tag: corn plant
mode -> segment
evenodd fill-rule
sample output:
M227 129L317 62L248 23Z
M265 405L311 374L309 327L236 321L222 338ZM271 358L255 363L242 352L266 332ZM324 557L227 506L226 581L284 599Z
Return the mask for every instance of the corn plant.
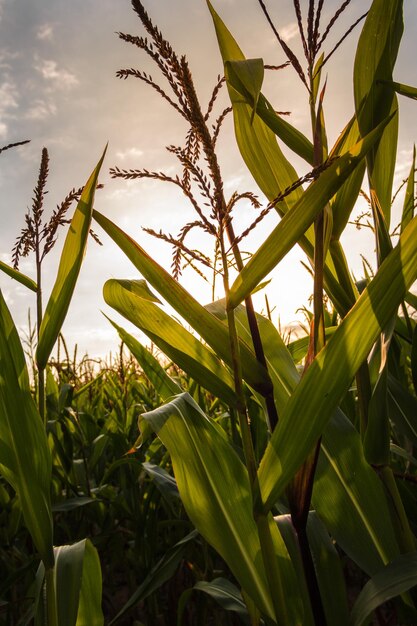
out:
M147 74L135 69L120 70L119 78L136 77L156 89L190 126L184 147L168 147L180 162L183 174L173 177L157 171L111 169L113 176L133 179L154 178L179 186L196 211L196 221L185 225L177 239L165 233L154 233L174 246L174 278L154 261L136 242L97 210L93 216L134 264L145 280L109 280L104 287L105 301L141 329L166 355L229 407L230 439L221 424L207 416L190 394L180 393L167 378L160 379L166 394L164 405L141 416L142 442L154 431L170 453L178 491L191 522L227 563L241 590L241 600L252 624L363 624L380 603L395 596L398 620L411 624L417 617L411 586L415 585L415 539L407 512L416 496L397 480L409 474L401 459L414 459L409 437L414 424L415 386L415 323L405 303L416 304L410 289L417 277L414 163L411 168L399 238L395 246L390 235L391 196L398 128L396 92L415 98L416 89L393 81L393 72L402 33L402 2L373 1L362 28L354 68L355 111L334 146L328 149L324 115L325 89L320 85L321 71L341 42L326 53L322 49L334 24L350 2L344 2L327 25L321 26L324 2L309 1L305 28L300 1L293 1L307 69L281 37L263 2L259 2L280 46L306 88L312 127L311 141L276 112L261 92L265 63L260 59L248 59L209 1L208 8L212 17L225 70L206 109L199 103L187 59L177 55L138 0L131 2L150 38L119 34L122 39L147 53L168 81L169 94ZM313 316L302 376L274 324L254 311L251 294L295 244L302 246L313 269ZM215 146L220 127L232 111L237 143L246 164L269 203L246 232L235 235L232 211L240 195L226 199ZM359 194L366 172L377 251L377 272L359 289L349 270L340 240ZM223 279L224 299L202 306L177 280L181 257L213 269ZM240 247L242 239L274 208L282 219L245 264ZM350 612L340 556L342 552L369 578ZM213 235L220 265L213 266L208 258L186 245L185 239L195 227ZM282 141L311 167L307 175L300 177L279 146ZM208 126L220 89L226 81L231 104ZM194 335L164 311L146 282L193 328ZM326 334L323 292L336 311L337 327ZM238 274L232 283L228 252L230 247ZM252 193L243 195L256 205Z
M46 623L51 626L103 623L101 604L101 571L97 551L87 538L70 545L54 546L51 496L52 478L52 458L46 430L45 395L44 374L49 357L60 331L72 297L82 260L89 231L95 190L99 171L104 155L79 195L75 192L61 206L46 225L42 224L43 204L48 167L48 154L44 148L32 210L26 217L26 226L14 249L14 268L1 267L11 276L35 291L37 298L38 342L36 356L38 375L38 406L33 399L23 349L11 316L3 297L0 292L0 473L18 495L18 504L40 562L34 583L34 601L25 618L26 624L34 617L36 624ZM41 265L44 257L54 244L57 229L62 223L69 204L77 195L79 199L61 255L57 278L43 316L42 313ZM32 250L36 256L37 284L17 271L18 259ZM8 494L3 488L3 501Z

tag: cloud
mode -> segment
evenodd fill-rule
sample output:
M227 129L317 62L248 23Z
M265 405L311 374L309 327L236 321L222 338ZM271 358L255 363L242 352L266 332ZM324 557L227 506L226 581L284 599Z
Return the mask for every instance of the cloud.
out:
M4 78L6 79L0 84L0 116L4 115L8 108L9 109L18 108L18 98L19 94L16 85L13 81L8 78Z
M142 150L141 150L137 148L133 147L124 151L120 151L116 152L116 157L117 157L122 160L124 160L132 158L137 158L143 155L144 154Z
M76 76L64 68L59 68L57 62L52 60L44 60L39 64L34 67L42 76L46 80L54 84L57 88L66 89L70 89L76 86L79 82Z
M134 197L138 194L138 188L137 181L131 180L127 180L122 182L120 186L113 187L112 191L107 191L106 194L107 198L112 201L115 200L121 200L125 201Z
M56 114L57 110L55 104L51 102L47 102L43 100L36 100L32 105L27 111L25 115L26 118L32 120L42 120Z
M0 122L0 138L2 139L6 138L8 132L8 128L6 124L2 122Z
M299 32L298 26L296 22L292 22L280 30L280 35L285 42L287 42L294 38Z
M2 48L0 51L0 68L6 70L12 70L12 64L11 62L21 57L22 53L19 51L13 51L13 52L6 48Z
M10 78L6 77L0 84L0 136L3 140L7 135L8 127L4 119L12 117L11 110L17 109L19 105L18 103L19 93L15 83Z
M36 37L40 40L45 41L49 41L53 39L54 32L53 31L53 25L49 23L45 23L40 26L37 31Z

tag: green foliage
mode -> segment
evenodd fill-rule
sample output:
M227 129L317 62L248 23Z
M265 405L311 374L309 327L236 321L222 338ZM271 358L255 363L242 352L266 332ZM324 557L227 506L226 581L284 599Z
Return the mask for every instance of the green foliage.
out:
M76 210L72 219L61 256L56 281L50 296L42 321L39 332L39 338L36 356L39 369L44 369L59 334L68 309L77 280L84 255L85 248L89 232L95 191L100 170L105 154L105 150L98 164L86 184L84 188Z
M37 293L37 369L32 389L20 340L4 299L0 298L0 564L6 573L0 584L0 607L6 614L6 624L46 623L50 626L153 623L302 626L365 624L387 601L397 623L413 623L417 620L415 558L417 523L417 396L417 299L411 290L417 278L417 218L415 214L415 148L406 182L400 225L389 233L398 129L397 94L415 98L415 89L393 79L402 33L402 1L373 0L359 38L354 71L355 112L332 148L328 146L324 110L327 95L320 82L330 53L320 50L329 31L349 3L343 3L326 28L322 21L322 3L310 2L305 28L299 2L294 3L307 69L281 38L264 5L260 3L281 48L306 89L312 140L280 117L262 93L265 66L262 59L248 59L209 1L221 55L239 150L249 170L269 203L243 235L235 235L233 217L238 198L259 206L251 191L226 197L215 144L228 108L209 126L222 80L217 86L204 116L186 59L177 54L154 25L139 0L132 4L150 39L119 35L149 53L173 91L169 97L149 76L131 69L119 71L118 77L134 76L152 85L189 125L185 148L170 148L181 164L181 177L146 171L111 169L113 177L158 179L179 185L197 213L196 221L184 226L178 239L156 233L174 246L173 277L112 221L92 208L103 155L82 193L61 256L56 282L43 317L41 295L41 262L37 260L37 283L3 263L1 269ZM104 301L149 337L151 350L110 319L122 343L117 359L100 364L70 356L60 333L75 287L92 219L100 225L144 277L140 280L110 279L103 286ZM312 268L312 309L306 335L287 345L272 321L254 311L251 295L296 244L302 247ZM346 262L341 239L367 174L377 270L357 285ZM178 281L181 257L207 266L223 280L224 298L203 306ZM32 235L39 230L48 159L44 150L31 219L15 247L15 260L38 245ZM282 219L247 261L239 244L273 208ZM185 238L197 225L214 238L215 263L185 244ZM314 168L300 179L281 143ZM357 597L350 615L348 599L355 593ZM164 301L175 309L175 317L164 310ZM232 284L230 267L238 271ZM58 357L50 357L57 341Z

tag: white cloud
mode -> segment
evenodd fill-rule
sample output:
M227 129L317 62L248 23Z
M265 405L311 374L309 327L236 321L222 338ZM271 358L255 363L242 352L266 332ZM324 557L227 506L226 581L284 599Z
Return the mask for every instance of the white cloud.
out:
M111 200L118 200L125 201L128 199L134 198L138 193L138 188L137 181L131 180L127 180L122 182L120 186L113 187L112 191L108 191L106 194L107 198Z
M285 42L287 42L294 38L298 33L299 31L298 26L296 22L292 22L280 30L280 35Z
M46 24L43 24L39 27L36 35L39 40L45 41L45 40L49 41L53 39L54 32L53 31L53 25L49 23L44 23Z
M64 68L59 68L56 61L50 60L44 60L34 68L41 74L44 79L53 83L59 88L65 89L69 89L77 85L79 81L76 76Z
M3 140L7 135L8 129L5 119L12 117L10 110L16 109L19 105L18 103L19 93L15 83L8 78L5 78L0 84L0 136Z
M32 105L26 112L26 118L33 120L42 120L47 118L52 115L55 115L57 111L55 104L51 102L47 102L43 100L36 100Z
M116 152L116 157L117 157L122 160L124 160L132 158L137 158L143 155L144 154L142 150L141 150L137 148L133 147L124 151L120 151Z
M16 86L14 82L7 78L0 84L0 115L3 115L7 109L12 109L18 107L18 98L19 94Z
M2 48L0 51L0 68L7 70L11 70L12 66L11 62L17 59L22 56L21 51L15 51L13 52L6 48Z

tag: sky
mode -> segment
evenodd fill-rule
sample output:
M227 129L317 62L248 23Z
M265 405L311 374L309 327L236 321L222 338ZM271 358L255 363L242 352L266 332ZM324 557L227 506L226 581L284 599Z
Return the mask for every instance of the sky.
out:
M134 67L151 73L155 81L160 79L143 52L119 39L116 32L143 35L142 27L128 0L0 0L0 146L30 138L30 144L0 154L0 260L11 264L11 250L24 222L24 216L31 204L43 147L47 147L50 159L45 212L47 217L72 188L83 185L97 162L107 141L109 146L100 181L105 187L96 194L95 207L123 228L168 270L171 263L171 247L145 234L142 226L175 234L194 216L179 190L157 181L126 181L109 177L109 167L159 170L174 176L178 171L175 159L164 149L168 144L183 145L186 130L179 117L150 87L133 78L123 81L116 78L117 69ZM117 351L118 339L102 312L132 331L132 327L103 303L102 287L107 278L140 278L134 267L97 226L103 246L90 241L63 333L70 347L77 343L79 355L104 356ZM222 67L211 19L204 0L144 0L145 7L179 55L186 53L202 104L207 103ZM262 57L267 64L281 64L285 59L255 0L213 0L213 5L236 38L247 57ZM305 306L312 291L311 277L302 265L303 255L294 248L273 275L267 291L274 322L284 328L304 318L299 308ZM352 79L354 53L360 27L355 30L328 64L325 115L331 146L353 112ZM309 136L308 96L295 73L290 69L267 75L263 91L277 110L291 111L290 122ZM231 117L224 125L218 148L227 196L236 191L254 191L265 202L245 166L235 146ZM405 31L395 74L395 80L417 86L416 52L417 30L417 6L413 0L404 0ZM407 175L417 131L416 103L401 98L400 129L396 184ZM0 271L0 287L21 333L27 332L28 309L35 316L35 295ZM349 261L358 279L361 274L361 252L373 264L373 243L368 232L350 226L343 239ZM268 3L276 25L284 40L300 54L292 0L282 0ZM328 51L351 24L370 6L370 0L353 0L328 40ZM64 235L62 231L57 246L44 262L44 298L45 304L55 279ZM210 301L211 287L192 273L185 272L182 283L203 303ZM253 252L279 220L274 213L245 242ZM256 213L247 205L241 204L235 219L237 233L252 221ZM326 24L341 2L329 0L324 3L323 20ZM20 270L34 278L34 258L21 259ZM304 163L287 153L301 176L306 170ZM225 89L219 101L218 114L228 103ZM264 293L255 300L259 311L265 308ZM206 245L198 239L189 242L192 248Z

